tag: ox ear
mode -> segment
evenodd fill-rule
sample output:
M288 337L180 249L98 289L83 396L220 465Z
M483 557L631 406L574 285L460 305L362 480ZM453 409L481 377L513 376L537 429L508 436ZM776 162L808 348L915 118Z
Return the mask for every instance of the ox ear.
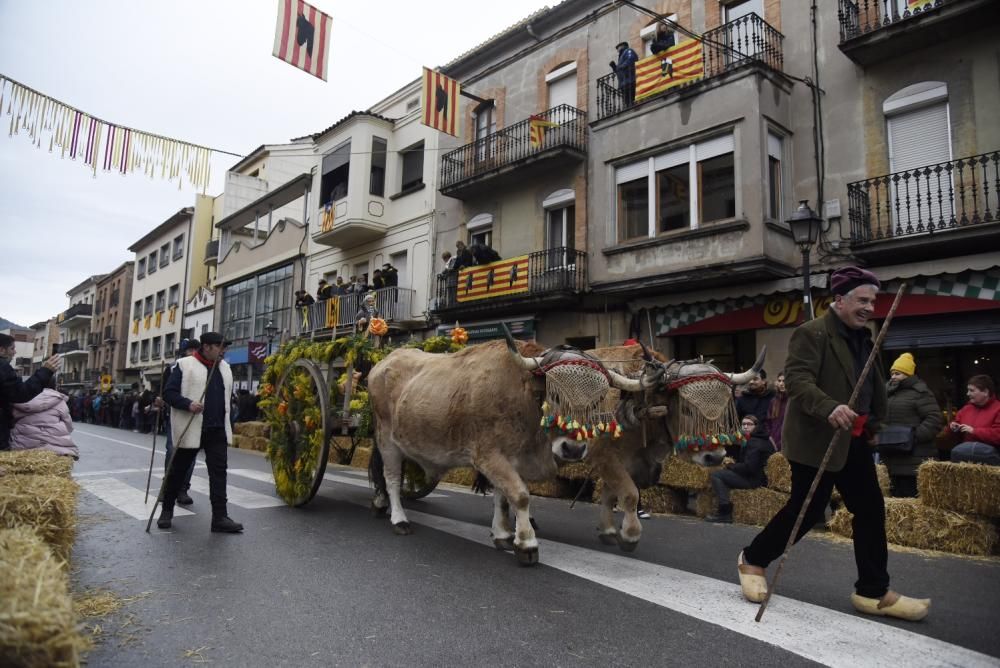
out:
M522 356L518 350L514 339L505 322L501 323L508 349L512 355L526 370L535 371L541 367L541 358L527 358Z
M726 374L733 385L741 385L746 383L757 376L762 368L766 357L767 348L765 344L761 350L757 359L752 367L748 370L742 373Z

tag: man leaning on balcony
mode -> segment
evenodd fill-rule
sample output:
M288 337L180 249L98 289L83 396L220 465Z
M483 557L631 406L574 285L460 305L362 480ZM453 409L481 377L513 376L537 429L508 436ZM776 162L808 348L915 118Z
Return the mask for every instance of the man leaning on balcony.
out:
M626 106L630 106L635 102L636 76L635 65L638 60L638 56L634 50L629 47L628 43L623 41L616 45L618 56L617 64L613 60L609 63L612 70L617 76L619 90Z

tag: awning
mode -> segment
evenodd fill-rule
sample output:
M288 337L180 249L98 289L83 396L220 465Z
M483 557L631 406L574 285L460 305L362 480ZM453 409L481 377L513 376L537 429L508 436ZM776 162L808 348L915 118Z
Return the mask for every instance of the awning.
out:
M224 218L215 225L216 228L230 230L240 229L255 221L258 215L265 216L269 210L276 210L304 196L310 189L312 182L312 174L307 172L297 176L275 189L270 191L241 209Z
M968 313L953 313L935 317L903 317L893 320L883 342L883 349L905 350L947 347L963 347L985 345L1000 345L1000 309Z
M930 277L942 274L958 274L968 271L975 271L980 272L1000 266L1000 254L993 252L968 256L964 256L931 261L927 261L869 268L882 282L898 279L907 279L920 276L925 277Z

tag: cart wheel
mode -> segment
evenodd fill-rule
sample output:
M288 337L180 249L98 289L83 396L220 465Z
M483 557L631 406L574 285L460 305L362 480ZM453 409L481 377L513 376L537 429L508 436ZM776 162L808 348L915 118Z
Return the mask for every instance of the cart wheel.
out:
M436 487L440 480L439 478L430 479L419 465L409 459L404 459L402 469L401 495L406 499L413 500L419 499L424 497L431 493Z
M287 422L284 427L284 435L287 440L288 456L284 462L272 461L272 468L275 478L279 479L279 467L288 467L281 474L285 477L298 474L290 473L301 459L304 471L312 471L311 479L307 480L305 487L289 485L287 490L278 489L278 494L290 505L298 507L306 504L314 497L323 478L327 464L331 438L332 425L329 417L330 411L328 388L319 367L309 359L298 359L285 372L277 384L276 395L281 398L287 396ZM310 407L306 402L292 395L292 388L305 380L309 391L316 397L312 408L319 408L319 422L306 427L306 412ZM311 452L309 437L318 430L322 433L322 443L317 452ZM272 429L281 427L272 424Z

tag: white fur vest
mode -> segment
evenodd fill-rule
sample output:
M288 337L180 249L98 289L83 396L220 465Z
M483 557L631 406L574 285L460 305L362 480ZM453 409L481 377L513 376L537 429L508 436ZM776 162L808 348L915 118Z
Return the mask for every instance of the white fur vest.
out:
M193 414L188 411L177 409L171 409L171 428L175 447L196 449L200 447L201 434L203 418L203 414ZM181 359L177 363L182 372L181 395L189 400L205 404L203 395L208 379L209 369L192 355ZM224 387L225 427L228 443L232 444L232 434L230 418L230 409L233 380L231 369L227 362L220 360L217 364L216 373L221 374Z

